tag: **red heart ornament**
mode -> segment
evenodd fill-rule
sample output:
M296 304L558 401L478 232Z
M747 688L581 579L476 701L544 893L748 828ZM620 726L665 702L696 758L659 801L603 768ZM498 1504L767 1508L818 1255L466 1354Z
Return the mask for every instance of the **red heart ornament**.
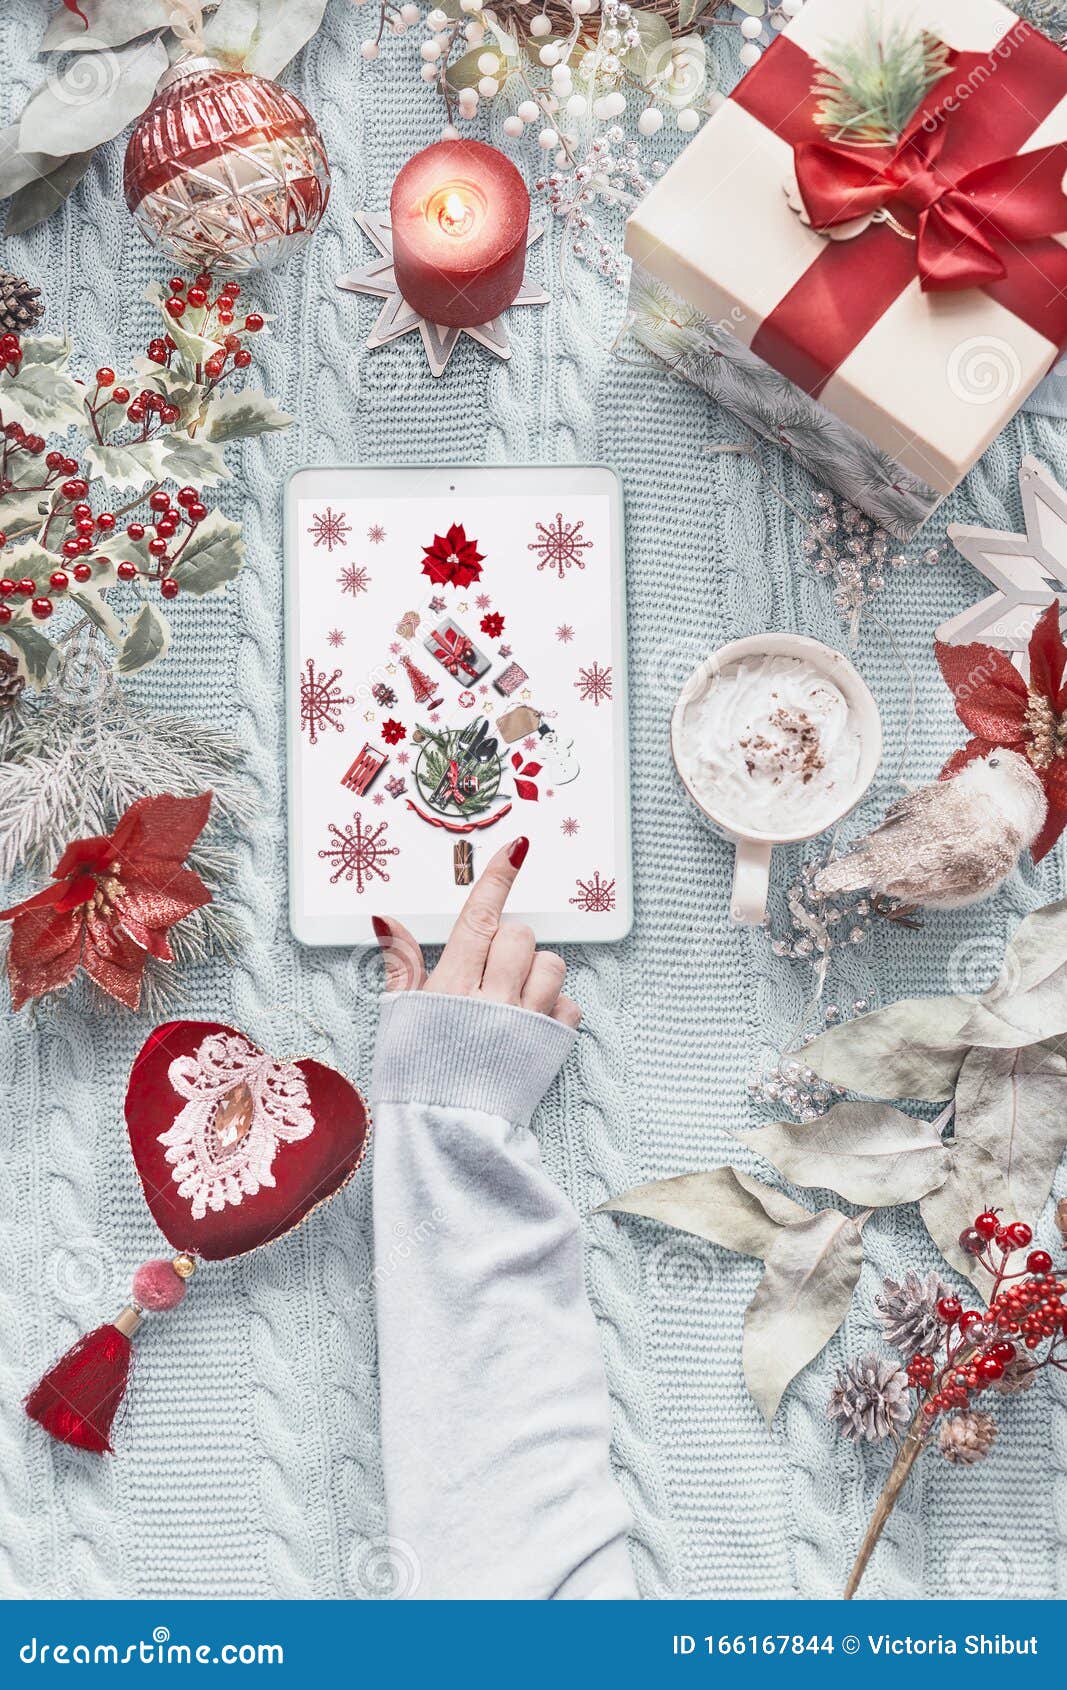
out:
M131 1149L147 1203L159 1228L175 1250L213 1261L241 1255L278 1238L298 1226L317 1205L336 1194L360 1165L371 1122L363 1095L337 1071L309 1058L282 1062L259 1049L240 1031L218 1022L178 1020L161 1025L152 1032L134 1061L124 1107Z

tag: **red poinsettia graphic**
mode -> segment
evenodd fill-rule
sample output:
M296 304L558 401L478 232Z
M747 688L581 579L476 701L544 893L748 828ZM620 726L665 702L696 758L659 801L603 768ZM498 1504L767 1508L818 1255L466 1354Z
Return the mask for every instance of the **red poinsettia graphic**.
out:
M524 762L521 752L514 752L511 759L515 771L514 782L517 796L523 800L537 802L539 797L537 784L534 778L541 772L542 765L534 761Z
M0 915L13 923L8 965L13 1008L71 983L80 967L109 995L134 1010L139 1004L146 956L172 961L167 930L212 899L198 875L185 866L185 858L207 821L212 795L207 793L189 799L165 795L140 799L125 812L111 836L76 840L67 847L53 873L53 884Z
M480 578L483 555L477 551L476 542L468 539L462 524L451 524L445 536L435 535L432 545L424 546L425 555L422 570L434 585L450 584L465 588Z
M955 698L957 715L974 737L945 764L940 778L950 778L973 759L985 756L997 746L1024 754L1041 782L1048 801L1047 819L1030 850L1036 863L1049 852L1067 826L1067 687L1064 682L1067 654L1060 628L1060 603L1054 599L1037 624L1029 642L1029 683L1001 651L981 643L953 646L935 643L935 654L945 680Z

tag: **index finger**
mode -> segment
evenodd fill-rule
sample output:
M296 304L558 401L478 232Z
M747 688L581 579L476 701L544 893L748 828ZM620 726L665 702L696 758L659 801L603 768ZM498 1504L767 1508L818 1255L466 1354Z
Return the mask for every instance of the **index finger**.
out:
M529 839L519 837L494 855L471 891L457 919L437 965L426 982L426 990L458 994L472 993L480 984L490 945L498 929L505 902L529 849Z

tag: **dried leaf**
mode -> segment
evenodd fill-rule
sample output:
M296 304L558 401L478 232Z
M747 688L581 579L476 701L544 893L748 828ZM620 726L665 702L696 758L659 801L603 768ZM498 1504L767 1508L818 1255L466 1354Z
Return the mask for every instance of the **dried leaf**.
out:
M975 1217L988 1208L1010 1209L1011 1201L1006 1182L995 1162L980 1146L964 1141L953 1147L948 1174L943 1185L920 1200L920 1213L931 1237L948 1263L969 1280L985 1298L993 1285L990 1276L958 1244L959 1235L973 1223Z
M142 607L123 643L117 661L117 668L120 673L127 674L135 673L162 659L169 649L171 634L168 621L153 605L145 603Z
M1030 990L984 998L973 1005L960 1034L972 1045L993 1049L1009 1050L1063 1036L1067 1031L1067 967L1056 970Z
M850 1202L877 1207L914 1201L945 1181L950 1156L933 1124L908 1115L884 1103L842 1102L811 1125L783 1121L737 1137L767 1158L782 1174L799 1186L833 1190Z
M706 1239L738 1253L764 1258L782 1228L804 1223L811 1218L811 1212L759 1180L726 1166L641 1185L601 1205L595 1212L619 1212L640 1215Z
M861 1228L867 1215L853 1219L835 1210L823 1210L801 1223L780 1230L767 1251L765 1272L744 1317L743 1371L749 1391L770 1425L786 1387L834 1335L846 1316L862 1265Z
M25 153L40 152L58 157L83 152L115 137L124 127L145 110L168 63L167 51L158 39L150 39L101 54L81 53L69 61L61 75L54 75L32 95L22 114L19 129L19 150Z
M55 156L39 153L24 153L19 146L19 124L9 124L0 129L0 198L6 198L40 177L48 175L58 167Z
M5 234L10 237L22 234L45 220L59 209L86 174L95 155L95 149L91 148L51 163L56 167L48 175L41 175L20 189L12 198L5 225Z
M220 591L239 573L244 561L245 549L239 525L216 511L211 512L205 521L201 523L185 546L172 571L173 577L185 592L198 596Z
M105 0L79 0L79 8L88 21L88 30L80 17L62 8L51 18L42 43L42 51L94 51L123 45L151 31L167 29L174 8L171 0Z
M247 388L235 393L216 393L212 398L205 415L203 436L210 441L222 442L237 438L251 437L290 426L293 418L282 412L272 399L260 390Z
M207 49L234 68L241 68L258 75L276 77L317 31L325 10L326 0L223 0L204 31Z
M961 1032L973 1008L973 1000L951 997L907 999L823 1033L797 1053L797 1058L830 1082L870 1096L944 1101L952 1096L959 1069L971 1042Z
M1046 980L1050 975L1067 966L1067 899L1043 907L1032 913L1021 922L1007 945L1000 977L994 986L984 994L983 1002L992 1003L1003 998L1029 992Z
M963 1063L956 1091L955 1132L957 1143L980 1147L994 1161L1004 1176L1011 1198L1012 1216L1035 1224L1049 1198L1055 1174L1067 1143L1067 1057L1045 1046L1037 1045L1013 1051L975 1049Z

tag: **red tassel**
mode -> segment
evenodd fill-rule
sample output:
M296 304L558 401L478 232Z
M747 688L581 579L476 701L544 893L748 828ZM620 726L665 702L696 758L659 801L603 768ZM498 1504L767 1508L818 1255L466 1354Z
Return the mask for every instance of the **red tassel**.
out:
M106 1324L85 1336L48 1371L24 1402L27 1414L57 1441L96 1453L112 1453L110 1434L115 1415L125 1395L132 1356L131 1339L114 1324Z

